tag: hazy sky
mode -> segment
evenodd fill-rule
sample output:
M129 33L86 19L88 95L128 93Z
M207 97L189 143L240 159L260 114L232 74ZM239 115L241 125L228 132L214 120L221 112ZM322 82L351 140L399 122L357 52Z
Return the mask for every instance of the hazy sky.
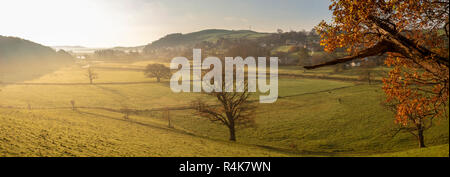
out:
M147 44L164 36L169 33L187 33L205 29L249 29L261 32L274 32L279 28L285 30L310 30L323 19L328 21L331 17L331 13L328 9L329 0L213 0L0 0L0 35L7 36L15 36L23 38L49 46L62 45L79 45L91 47L134 46Z

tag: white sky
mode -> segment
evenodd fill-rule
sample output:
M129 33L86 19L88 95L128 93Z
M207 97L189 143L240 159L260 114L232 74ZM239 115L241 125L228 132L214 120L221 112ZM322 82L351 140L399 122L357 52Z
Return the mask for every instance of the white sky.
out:
M160 38L167 34L178 32L186 33L206 29L250 29L262 32L274 32L279 28L286 30L309 30L319 23L322 19L329 20L331 14L328 10L328 0L317 0L313 1L299 0L272 1L268 0L233 0L229 1L203 0L178 1L172 0L34 0L0 0L0 35L7 36L14 36L26 39L49 46L62 45L79 45L91 47L135 46L144 45Z

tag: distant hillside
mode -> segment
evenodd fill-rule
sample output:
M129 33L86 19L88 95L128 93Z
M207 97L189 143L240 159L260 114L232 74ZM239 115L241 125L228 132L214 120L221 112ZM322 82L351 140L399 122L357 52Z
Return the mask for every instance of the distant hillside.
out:
M51 71L64 65L72 62L72 57L63 51L57 52L52 48L23 39L15 37L10 37L0 36L0 81L15 81L32 78L36 77Z
M26 58L34 56L36 57L39 56L48 56L55 55L56 53L52 48L41 45L30 41L14 37L8 37L0 36L0 60L4 61L7 60Z
M233 30L211 29L207 29L209 30L204 30L196 32L185 34L178 33L170 34L146 46L145 46L144 50L148 49L164 47L171 47L191 45L205 41L214 42L221 38L239 38L254 39L266 36L271 34L267 33L261 33L253 31L247 30Z

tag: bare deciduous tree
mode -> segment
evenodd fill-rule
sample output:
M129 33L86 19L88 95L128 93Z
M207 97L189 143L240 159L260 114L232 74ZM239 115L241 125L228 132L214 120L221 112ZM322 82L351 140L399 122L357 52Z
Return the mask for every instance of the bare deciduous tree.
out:
M169 77L171 72L170 73L170 68L162 64L149 64L148 66L147 64L145 71L144 69L144 74L148 77L153 78L154 76L157 80L157 82L160 82L161 80L161 78L167 78Z
M93 84L93 80L98 79L98 74L94 72L91 68L90 66L87 71L86 76L89 78L90 84Z
M211 105L207 104L204 100L197 100L193 102L193 106L197 109L196 115L197 114L202 117L208 118L211 122L219 122L224 125L229 129L229 141L236 141L236 137L235 133L236 129L236 126L254 126L254 112L257 107L248 100L250 95L248 91L248 86L249 85L245 84L244 92L226 92L224 87L224 83L222 87L223 88L221 92L213 92L209 94L215 97L220 104L215 105Z

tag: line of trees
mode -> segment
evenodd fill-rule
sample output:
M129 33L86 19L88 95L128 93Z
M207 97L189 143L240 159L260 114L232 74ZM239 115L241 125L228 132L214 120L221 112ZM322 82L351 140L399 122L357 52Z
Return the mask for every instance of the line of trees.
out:
M137 51L129 51L127 52L119 50L110 49L106 49L104 50L99 50L95 51L92 57L97 59L110 60L121 60L136 59L140 59L144 57Z

